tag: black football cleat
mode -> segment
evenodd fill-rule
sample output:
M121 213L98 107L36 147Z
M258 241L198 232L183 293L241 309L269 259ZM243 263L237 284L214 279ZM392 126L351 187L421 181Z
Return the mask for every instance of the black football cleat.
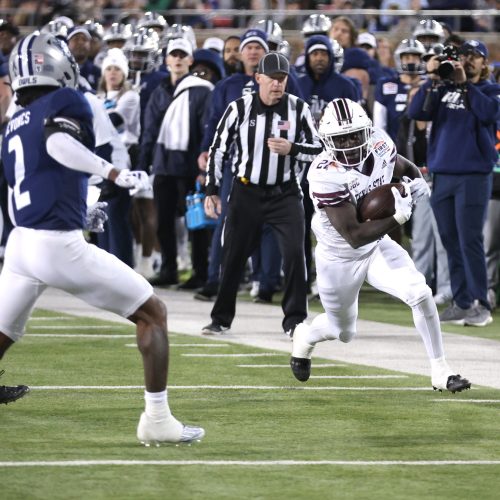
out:
M456 375L450 375L447 380L446 389L452 393L460 392L471 388L471 383L467 379L463 378L458 374ZM441 393L442 389L433 385L434 390L439 390Z
M290 359L290 365L293 373L296 379L302 382L306 382L309 378L311 373L311 359L293 357L293 355Z
M21 398L29 392L29 387L23 385L15 386L6 386L2 385L4 386L0 386L0 404L7 404ZM5 372L0 370L0 376Z
M471 383L467 379L463 378L458 374L449 376L447 383L447 390L453 393L463 391L471 388Z

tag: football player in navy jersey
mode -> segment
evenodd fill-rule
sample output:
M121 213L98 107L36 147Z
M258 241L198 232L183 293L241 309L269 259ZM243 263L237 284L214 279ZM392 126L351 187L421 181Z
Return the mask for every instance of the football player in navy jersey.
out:
M419 41L412 39L404 39L398 46L394 54L398 76L380 79L375 88L375 100L373 108L373 120L374 126L381 128L387 132L393 141L397 141L398 130L401 118L406 110L408 101L408 94L411 88L418 87L424 82L425 66L423 59L425 52L425 48Z
M0 278L0 360L11 345L23 336L26 322L37 299L47 286L63 289L92 305L114 312L136 323L138 346L143 358L145 381L145 411L141 416L137 432L138 439L145 444L189 442L204 437L203 428L184 426L171 414L167 400L168 344L165 307L147 281L114 256L86 242L82 232L85 223L88 176L94 174L113 181L122 188L144 189L148 177L143 172L118 171L109 163L93 153L92 113L86 99L76 89L79 74L78 66L65 43L49 34L35 32L22 39L15 47L9 61L9 69L13 88L20 108L8 123L2 146L2 153L7 181L12 190L11 211L15 227L7 243L5 261ZM7 403L23 396L29 389L25 386L10 387L0 386L0 402Z

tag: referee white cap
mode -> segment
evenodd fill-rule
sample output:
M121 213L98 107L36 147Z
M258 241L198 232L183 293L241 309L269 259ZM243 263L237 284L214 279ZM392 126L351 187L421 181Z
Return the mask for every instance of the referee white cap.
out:
M288 75L290 71L290 65L288 60L283 54L276 52L269 52L260 59L258 66L257 73L266 75L271 76L277 74L283 74Z

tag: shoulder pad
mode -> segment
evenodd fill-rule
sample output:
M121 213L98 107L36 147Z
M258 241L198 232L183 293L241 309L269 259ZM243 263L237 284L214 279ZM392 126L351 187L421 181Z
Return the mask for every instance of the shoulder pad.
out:
M62 88L52 93L51 98L50 106L47 113L47 117L61 116L74 119L80 122L87 121L92 122L93 115L88 103L82 92L69 88Z

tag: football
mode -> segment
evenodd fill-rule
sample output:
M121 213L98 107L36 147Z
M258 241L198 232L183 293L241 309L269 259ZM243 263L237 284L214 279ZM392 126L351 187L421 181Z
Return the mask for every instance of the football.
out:
M359 200L357 208L359 220L362 222L369 220L377 220L392 216L395 212L395 201L391 189L392 187L396 187L403 196L405 192L402 183L391 183L379 186L371 191Z

